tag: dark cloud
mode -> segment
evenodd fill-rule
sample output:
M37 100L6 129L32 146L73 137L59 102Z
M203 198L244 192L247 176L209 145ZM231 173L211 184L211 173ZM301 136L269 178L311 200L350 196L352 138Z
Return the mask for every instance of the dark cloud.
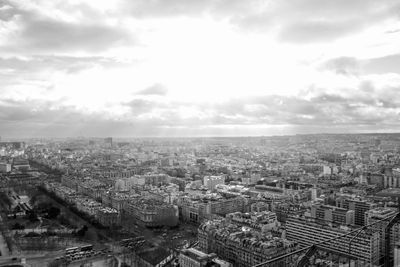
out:
M124 107L130 107L130 112L122 116L112 116L105 111L90 113L81 111L74 107L64 105L62 101L53 101L49 102L36 100L18 101L10 99L0 99L0 122L5 133L10 135L16 133L17 129L28 136L42 135L47 136L88 135L141 136L163 136L202 135L222 133L233 135L240 135L248 132L248 127L252 127L257 134L270 134L260 132L263 127L278 128L285 124L287 134L289 128L300 133L311 131L319 132L323 130L327 132L336 132L340 129L345 132L367 130L400 129L400 119L398 109L400 105L400 88L391 87L383 88L377 88L373 83L363 82L358 88L346 96L321 92L310 98L271 95L230 99L222 103L215 103L192 104L177 102L158 102L154 100L136 98L125 103ZM191 108L197 111L191 115L183 114L181 108Z
M167 94L168 90L161 84L155 84L151 86L138 92L137 94L140 95L157 95L164 96Z
M26 22L23 29L19 34L18 42L20 46L38 51L69 51L73 50L84 51L98 51L110 48L110 46L121 44L126 44L133 41L128 33L122 29L99 24L95 23L91 24L71 23L47 19L38 19L30 20Z
M30 53L51 52L62 52L77 51L96 52L108 49L113 46L132 44L136 42L129 31L121 26L110 26L100 19L89 22L91 20L77 21L67 21L60 19L55 19L39 13L31 9L27 9L23 6L19 6L9 3L7 13L0 11L0 17L7 17L9 23L17 24L18 28L10 35L7 43L0 45L0 49L5 52L26 52Z
M96 55L114 47L138 44L132 34L136 29L128 30L119 24L128 14L136 19L188 17L210 17L230 22L242 30L270 31L284 41L299 44L331 41L364 29L387 19L398 18L400 3L396 0L377 1L373 0L297 0L268 1L248 0L151 0L126 1L119 11L111 11L101 14L83 3L78 6L60 0L56 6L61 11L72 15L81 14L70 20L60 17L51 17L38 9L29 9L24 5L17 5L18 1L0 1L0 23L9 34L5 42L0 45L0 80L3 88L16 88L20 91L38 88L58 88L48 77L42 77L53 72L72 73L98 66L112 67L121 65L115 59L98 56L75 57L66 55ZM136 93L122 105L121 109L126 115L111 114L104 110L92 113L84 112L61 101L30 100L20 101L0 98L0 125L5 134L18 136L47 135L53 136L82 134L89 135L143 136L168 135L225 135L250 133L251 126L254 132L262 134L259 129L266 126L277 127L284 125L299 132L348 130L387 129L400 128L398 109L400 105L400 88L392 87L378 88L373 81L362 80L358 87L332 94L316 88L308 97L270 95L229 99L221 103L186 103L168 100L168 90L161 84L155 84ZM320 68L341 75L352 75L361 81L364 74L400 73L400 54L395 54L377 58L363 59L343 56L321 63ZM106 16L116 23L113 27L101 15Z
M13 6L8 3L9 2L4 1L0 1L0 21L8 21L12 19L17 13Z
M301 125L305 126L320 125L326 127L335 127L347 125L373 125L400 124L399 118L395 107L399 107L400 91L396 92L396 88L386 88L378 90L371 84L372 92L368 92L361 90L351 90L352 95L344 96L336 94L320 93L309 99L304 99L300 97L272 96L267 96L251 97L240 99L233 99L221 104L200 106L200 108L206 110L213 110L209 118L203 116L201 123L208 121L218 122L219 124L256 125ZM365 87L366 83L361 83L360 88Z

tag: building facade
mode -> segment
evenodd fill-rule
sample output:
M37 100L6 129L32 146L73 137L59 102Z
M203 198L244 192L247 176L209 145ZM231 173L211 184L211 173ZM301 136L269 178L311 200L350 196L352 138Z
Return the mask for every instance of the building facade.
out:
M340 254L349 255L355 258L364 261L367 265L365 266L378 266L379 261L380 243L379 233L367 229L365 232L361 232L358 236L354 235L345 236L319 245L319 247L333 253ZM309 246L344 235L350 231L351 229L347 227L335 227L325 224L321 224L312 219L300 218L289 218L286 223L286 235L287 239L298 243L304 247Z

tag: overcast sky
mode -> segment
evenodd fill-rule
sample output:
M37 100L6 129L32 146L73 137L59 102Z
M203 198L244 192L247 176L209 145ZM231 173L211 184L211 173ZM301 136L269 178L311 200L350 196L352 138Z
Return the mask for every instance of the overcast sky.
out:
M394 0L120 0L0 0L0 135L4 137L59 136L107 136L124 137L151 136L210 136L265 135L330 132L400 132L400 1Z

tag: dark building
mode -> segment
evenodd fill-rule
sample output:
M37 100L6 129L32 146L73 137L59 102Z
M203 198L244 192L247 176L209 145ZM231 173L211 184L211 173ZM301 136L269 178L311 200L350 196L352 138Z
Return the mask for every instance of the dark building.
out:
M356 200L354 199L340 198L336 200L336 202L338 207L343 208L349 210L353 210L354 212L354 221L355 225L360 226L364 226L365 224L365 213L376 206L376 204L370 203L366 201Z

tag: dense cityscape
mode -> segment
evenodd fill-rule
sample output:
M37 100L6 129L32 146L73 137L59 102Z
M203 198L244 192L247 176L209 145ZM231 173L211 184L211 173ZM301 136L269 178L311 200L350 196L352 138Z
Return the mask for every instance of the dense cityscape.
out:
M400 267L400 0L0 0L0 267Z
M33 266L125 266L219 266L223 267L270 266L382 266L388 263L397 266L400 260L400 226L398 222L398 200L400 196L399 134L320 134L265 137L220 138L142 139L89 138L4 140L0 143L1 221L1 262L29 264ZM389 236L385 231L390 223Z

